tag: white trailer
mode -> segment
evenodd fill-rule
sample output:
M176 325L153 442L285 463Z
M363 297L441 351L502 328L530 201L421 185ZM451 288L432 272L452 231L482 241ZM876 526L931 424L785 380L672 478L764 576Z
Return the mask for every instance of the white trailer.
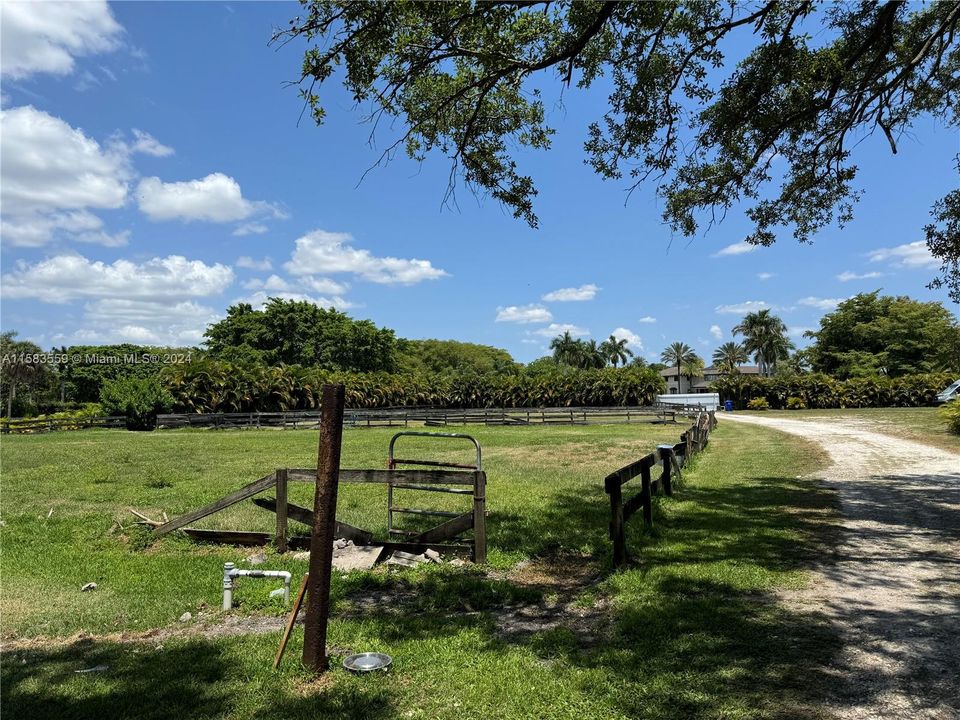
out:
M694 406L701 405L705 410L712 411L719 410L721 406L719 394L715 393L688 393L686 394L666 394L657 396L657 403L665 405Z

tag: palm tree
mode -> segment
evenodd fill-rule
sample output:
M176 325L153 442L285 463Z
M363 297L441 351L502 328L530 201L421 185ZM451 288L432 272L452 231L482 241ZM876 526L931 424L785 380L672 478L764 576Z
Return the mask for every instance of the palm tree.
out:
M694 353L693 357L684 362L682 368L683 374L688 380L688 386L692 387L692 382L693 378L702 376L704 368L704 361Z
M729 341L722 344L714 353L712 357L713 363L726 374L734 374L737 370L737 366L746 362L749 357L748 353L744 345L733 341Z
M578 367L584 369L603 368L607 363L607 357L595 340L591 340L587 342L577 341L577 356L574 364Z
M562 364L575 365L576 363L580 342L573 337L569 331L565 331L562 335L559 335L552 340L549 346L553 353L554 360L558 363Z
M607 340L600 344L600 349L605 355L606 359L610 361L615 368L620 364L626 364L628 357L632 357L633 353L627 346L627 339L619 339L612 334Z
M739 324L733 328L733 334L743 334L745 339L744 346L748 353L752 353L758 365L761 374L769 376L773 374L777 361L789 357L789 351L795 347L786 336L787 328L780 318L770 313L769 309L764 309L757 312L748 313Z
M692 348L686 344L678 341L671 344L661 353L661 361L668 366L675 366L677 370L678 393L680 389L681 368L683 364L691 361L697 357Z

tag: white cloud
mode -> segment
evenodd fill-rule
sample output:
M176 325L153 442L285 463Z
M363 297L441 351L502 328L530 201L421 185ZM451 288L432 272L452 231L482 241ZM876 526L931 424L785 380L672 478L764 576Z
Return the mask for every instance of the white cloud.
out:
M894 266L914 269L921 268L937 268L942 262L933 257L924 241L917 241L890 248L881 248L868 253L869 260L873 262L890 261Z
M788 330L788 336L799 338L803 336L805 332L810 331L814 331L818 329L806 326L791 326Z
M650 316L643 316L638 321L639 323L648 324L657 323L657 318Z
M551 339L568 331L574 337L585 337L590 335L589 330L573 324L561 323L552 323L549 325L539 329L527 332L527 334Z
M299 279L295 282L291 282L273 273L265 280L257 278L251 279L241 284L245 289L254 290L264 290L271 294L278 293L295 294L298 299L308 297L303 291L310 291L326 295L341 296L349 290L349 284L339 283L328 278L307 277ZM336 303L339 308L345 306L346 302L342 297L335 297Z
M776 276L776 273L766 272L761 272L757 274L757 278L761 280L761 281L765 281L770 279Z
M177 346L199 344L203 339L203 333L208 325L218 320L219 316L213 309L191 301L169 302L107 298L86 303L84 309L83 328L75 334L73 341L103 343L127 342Z
M88 2L3 2L0 6L0 66L3 76L12 79L23 79L37 73L64 75L74 72L76 57L111 51L119 47L124 28L115 20L106 0L96 0Z
M243 268L261 271L268 271L272 269L272 262L268 257L261 260L257 260L248 256L242 256L237 259L235 265L239 268Z
M93 262L80 255L59 255L31 264L21 261L16 264L14 271L2 276L2 295L8 298L31 298L50 303L63 303L80 298L142 300L165 301L219 294L233 282L234 275L232 269L219 263L210 265L198 260L191 261L181 256L157 257L139 264L121 259L109 264L99 261Z
M157 177L148 177L141 180L136 191L140 210L152 220L172 220L177 219L187 221L197 220L213 222L231 222L246 219L259 210L269 208L266 203L250 201L244 198L239 184L233 178L218 172L197 180L165 183Z
M353 237L348 233L338 233L316 230L296 240L296 246L291 258L284 266L292 275L324 275L338 273L353 273L365 280L377 283L410 285L426 280L433 280L448 276L447 272L434 266L427 260L374 256L369 250L352 248Z
M94 140L61 120L31 106L0 111L3 161L0 170L0 202L3 208L3 237L5 242L15 245L38 246L48 243L57 235L87 234L81 239L113 245L122 244L117 236L103 232L103 222L88 210L120 208L127 198L127 182L132 174L126 153L104 148Z
M797 301L799 305L801 305L827 311L836 309L837 306L847 298L821 298L810 296L801 299Z
M599 289L595 284L587 284L574 288L564 288L553 291L546 294L542 297L542 301L551 302L586 301L594 299Z
M549 310L541 305L532 304L523 306L509 306L497 308L496 322L533 323L540 323L549 322L554 318Z
M756 312L763 309L770 309L773 307L765 301L759 301L752 300L734 304L720 305L715 308L715 312L722 314L745 314L751 312Z
M712 255L712 257L732 256L744 254L753 252L758 249L758 245L751 244L744 241L739 242L728 245Z
M274 273L265 280L259 279L252 279L242 284L245 289L285 292L292 291L294 288L290 283Z
M349 284L337 282L331 279L323 277L305 277L301 279L301 285L310 290L322 294L341 295L345 293L349 290Z
M719 325L713 324L709 330L712 336L717 340L723 340L723 332Z
M144 154L156 157L167 157L174 154L173 148L162 144L158 140L148 133L137 129L133 129L134 142L128 145L130 152Z
M244 223L238 226L232 233L235 236L245 236L253 234L263 234L268 231L268 227L262 223L254 222L247 223Z
M836 276L837 279L842 282L857 280L869 279L882 277L884 274L880 272L868 272L860 274L850 271L844 271Z
M610 333L619 340L626 340L629 348L638 352L643 351L643 343L641 338L628 328L617 327Z
M270 298L277 298L283 300L287 300L309 302L323 308L334 308L340 310L351 308L354 304L341 297L317 297L297 292L270 292L261 290L247 297L236 300L235 302L243 302L251 304L256 309L262 309Z

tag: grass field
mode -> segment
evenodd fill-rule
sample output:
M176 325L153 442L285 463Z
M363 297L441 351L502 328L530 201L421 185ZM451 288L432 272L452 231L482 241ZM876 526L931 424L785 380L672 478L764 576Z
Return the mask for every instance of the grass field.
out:
M316 683L297 664L303 632L296 632L280 672L269 670L280 632L215 636L184 633L176 619L187 610L211 630L224 623L219 608L221 563L242 561L250 550L196 545L174 536L149 546L125 508L173 515L206 503L279 467L315 464L317 433L308 431L186 431L147 433L96 431L4 438L0 449L3 477L2 571L2 711L29 718L372 718L747 718L808 716L822 668L839 646L837 638L818 620L772 603L772 592L804 583L805 570L830 540L834 510L832 495L801 476L823 462L816 448L777 432L723 424L709 448L685 473L675 498L659 501L654 532L644 532L638 518L627 525L633 564L625 573L609 574L608 507L601 480L609 472L679 434L680 426L619 426L468 429L483 443L488 482L489 567L434 566L336 576L329 642L339 651L380 650L395 656L390 675L358 678L338 669ZM385 525L384 490L344 485L340 497L340 518L382 532ZM347 430L344 441L344 467L383 467L390 430ZM262 583L240 584L234 614L251 621L284 612ZM250 505L208 525L269 529L272 517ZM269 553L265 567L292 570L297 583L307 563ZM81 594L82 584L94 581L98 590ZM466 447L443 456L469 458ZM173 627L151 638L137 633ZM102 664L104 672L75 673Z
M939 408L864 408L858 409L802 410L777 410L763 411L763 414L774 414L796 419L818 419L855 420L873 431L922 443L949 450L960 451L960 436L949 432L945 421L939 413Z

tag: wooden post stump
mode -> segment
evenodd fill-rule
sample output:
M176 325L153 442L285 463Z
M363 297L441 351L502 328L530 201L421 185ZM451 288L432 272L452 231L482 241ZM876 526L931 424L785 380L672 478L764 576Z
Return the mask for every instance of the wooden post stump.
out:
M341 450L344 403L344 385L323 385L322 390L322 409L313 523L307 590L304 643L302 659L305 666L319 674L324 672L330 667L325 648L329 610L331 572L337 496Z

